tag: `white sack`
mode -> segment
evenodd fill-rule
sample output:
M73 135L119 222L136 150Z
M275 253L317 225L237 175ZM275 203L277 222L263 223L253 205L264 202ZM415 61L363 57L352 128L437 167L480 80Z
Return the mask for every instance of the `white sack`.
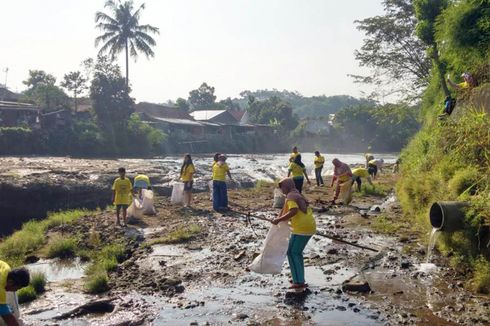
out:
M129 217L138 218L142 218L143 216L143 201L140 199L136 197L134 197L132 202L127 211L127 216Z
M173 187L171 196L171 200L170 200L172 204L183 204L184 202L184 183L180 182L177 182L173 184Z
M273 208L283 208L285 203L286 196L284 195L280 189L276 188L274 191Z
M143 196L142 202L142 206L143 214L148 215L155 215L156 211L154 205L154 194L152 190L144 189L142 189L142 198Z

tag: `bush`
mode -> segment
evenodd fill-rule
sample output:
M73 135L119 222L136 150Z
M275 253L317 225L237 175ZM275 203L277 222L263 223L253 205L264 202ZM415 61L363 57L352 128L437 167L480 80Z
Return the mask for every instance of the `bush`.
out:
M29 286L22 288L21 289L17 291L17 295L19 303L24 303L32 301L36 299L37 298L37 294L36 291L32 285L29 285Z
M189 240L197 234L201 233L201 229L199 225L194 224L187 227L180 228L171 232L165 236L156 239L152 239L149 243L149 245L160 244L172 244L185 242Z
M63 238L59 236L52 238L48 244L46 248L46 256L49 258L70 258L75 256L76 251L78 244L78 240L72 237L67 238Z
M45 292L46 281L46 277L44 273L32 273L31 276L30 284L34 289L37 294L40 294Z
M90 276L85 284L85 289L88 293L95 294L103 293L109 289L108 282L108 277L106 273L104 272L100 272Z
M377 233L388 234L393 235L394 234L399 230L401 226L395 223L383 215L379 215L374 218L371 225L374 231L379 232Z
M471 282L471 286L473 290L477 292L486 294L490 293L490 262L481 256L474 262L473 266L474 270L474 274Z
M468 168L461 169L455 172L453 177L449 180L448 185L449 190L456 196L458 196L464 193L468 193L473 194L475 193L476 185L482 177L477 167L466 167Z

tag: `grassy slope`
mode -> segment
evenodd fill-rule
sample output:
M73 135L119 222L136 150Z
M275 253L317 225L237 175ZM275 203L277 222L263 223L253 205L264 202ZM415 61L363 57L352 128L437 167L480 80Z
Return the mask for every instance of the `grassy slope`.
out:
M481 292L490 292L490 277L483 276L490 268L488 248L484 248L488 240L482 245L485 235L483 226L490 226L490 117L481 110L459 107L458 118L451 117L443 122L433 118L441 111L441 106L436 104L426 113L427 121L425 126L414 138L402 153L401 177L397 187L397 192L407 219L415 220L414 227L423 236L429 231L428 210L433 202L441 200L455 200L468 201L471 205L467 213L465 230L441 236L437 247L443 254L452 255L453 266L471 267L474 273L469 285L475 290Z

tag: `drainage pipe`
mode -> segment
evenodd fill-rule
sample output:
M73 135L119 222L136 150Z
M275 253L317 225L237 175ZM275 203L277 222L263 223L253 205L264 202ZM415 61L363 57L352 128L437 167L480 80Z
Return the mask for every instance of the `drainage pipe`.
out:
M429 216L430 222L433 228L445 232L452 232L460 230L463 228L465 214L464 210L469 204L465 202L449 201L443 202L434 202L430 209Z

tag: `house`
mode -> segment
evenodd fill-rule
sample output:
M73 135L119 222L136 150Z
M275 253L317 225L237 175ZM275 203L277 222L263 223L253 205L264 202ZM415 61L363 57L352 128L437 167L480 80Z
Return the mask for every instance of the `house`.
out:
M190 113L193 118L198 121L203 121L228 125L234 125L238 124L240 120L236 119L234 115L228 110L198 110Z
M18 102L19 101L20 95L9 90L3 85L0 84L0 101L14 102Z
M39 107L26 103L13 102L7 101L0 101L0 127L17 127L21 126L32 127L38 127L40 122L40 115L41 111Z

